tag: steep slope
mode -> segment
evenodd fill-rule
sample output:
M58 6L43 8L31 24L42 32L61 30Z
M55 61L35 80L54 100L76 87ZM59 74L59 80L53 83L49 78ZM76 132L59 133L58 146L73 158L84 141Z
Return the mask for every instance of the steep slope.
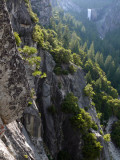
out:
M44 133L43 138L50 151L50 156L51 154L53 158L58 159L58 155L65 152L69 153L71 157L70 159L76 160L83 159L84 155L82 153L82 148L84 144L82 137L82 134L74 129L70 122L70 120L71 114L66 114L62 112L61 105L63 101L67 94L71 92L77 97L78 97L78 103L80 108L85 108L86 106L88 107L88 111L92 117L92 118L96 123L99 127L99 131L101 129L99 119L95 116L97 115L96 111L94 107L90 105L90 101L88 97L84 96L83 90L86 84L84 77L84 73L82 69L78 68L77 72L72 75L71 74L67 75L56 76L54 72L53 72L55 64L55 63L52 57L48 52L41 50L40 49L39 53L42 59L42 63L41 66L43 71L47 73L47 77L45 80L41 79L39 79L37 92L37 103L39 104L39 108L41 112L43 128L44 129ZM107 146L102 137L98 132L93 130L93 133L95 133L98 139L104 147L102 151L100 156L100 160L101 160L105 159L110 160L109 154ZM51 106L55 107L53 112L52 110ZM64 66L62 67L66 67L68 66Z
M39 21L41 25L46 26L48 26L50 22L50 19L52 15L52 11L51 13L52 9L52 6L51 8L50 1L48 0L43 0L45 1L41 0L42 1L38 0L31 0L31 2L32 8L35 13L37 13L38 16L40 21Z
M0 139L0 159L11 160L21 160L25 159L34 160L32 159L41 160L47 160L47 157L44 151L43 145L41 137L41 122L38 111L33 104L33 109L32 114L29 114L29 119L36 120L37 118L38 124L37 128L39 133L40 134L36 135L39 139L37 142L33 139L35 142L33 143L27 133L26 130L19 120L21 118L24 108L28 106L28 99L30 96L29 91L31 87L30 83L28 88L29 77L26 73L26 69L25 63L22 59L17 50L13 34L13 30L18 31L21 35L23 41L23 45L26 44L30 45L32 43L32 38L31 31L34 25L27 9L24 1L19 1L13 0L11 1L7 1L7 7L5 1L0 1L0 15L1 13L0 20L1 29L0 36L0 42L1 48L0 52L1 56L1 88L1 97L0 118L1 116L0 123L0 134L2 134L2 139ZM7 124L5 133L3 135L4 127L4 123ZM10 20L9 18L9 14L6 8L8 7L10 14ZM29 109L26 108L26 112L28 113ZM37 114L35 114L35 110L37 110ZM30 120L30 124L34 124L32 122ZM12 21L12 27L10 26ZM33 127L31 131L35 129ZM17 122L15 121L17 118ZM33 80L34 83L34 77ZM11 18L11 23L10 21Z
M103 38L107 32L112 31L120 27L120 2L116 0L112 5L105 9L105 12L101 19L98 19L96 22L99 33Z
M54 6L59 6L65 10L65 11L73 13L73 12L78 14L77 15L82 13L82 17L84 15L87 19L87 9L90 8L92 9L92 18L91 18L96 24L99 34L103 39L107 32L112 31L120 27L120 4L119 0L112 1L102 1L104 0L99 1L99 2L95 0L81 1L74 0L66 1L65 0L59 1L60 0L56 1L57 2L51 0L51 4Z
M85 79L84 78L85 74L81 68L76 66L77 70L74 74L62 75L57 76L54 72L54 68L56 64L51 54L46 51L41 49L40 45L33 41L32 34L35 24L32 19L29 12L26 4L24 0L7 0L7 5L9 11L10 17L10 21L9 19L8 12L5 8L5 13L7 13L7 18L9 22L5 24L9 27L11 19L12 27L8 30L12 33L12 28L13 26L13 30L18 32L22 40L22 43L20 47L27 45L36 47L38 50L37 56L41 56L41 67L42 71L47 73L47 78L34 77L32 74L32 68L24 61L21 66L25 69L20 72L17 70L18 75L22 75L21 79L25 81L26 92L25 96L25 102L20 98L20 105L25 106L27 98L28 84L29 83L30 90L35 90L34 97L31 105L25 109L24 114L21 120L19 119L7 125L6 132L0 141L0 158L7 160L22 160L26 159L33 160L48 160L46 153L56 159L62 154L67 152L71 155L71 159L76 160L83 159L85 155L81 152L84 144L83 136L81 132L75 130L70 122L71 114L65 113L62 110L62 104L64 100L68 93L72 92L78 98L78 102L79 108L86 108L87 106L88 111L92 118L98 126L98 131L91 129L89 131L90 133L94 133L98 139L95 141L100 141L103 147L104 147L100 155L100 160L106 159L110 160L107 146L99 132L101 128L100 124L95 108L91 104L91 100L84 94L83 90L86 85ZM45 2L45 6L42 6L42 13L45 13L47 4L49 7L49 1L42 1ZM44 19L44 14L40 17L40 22L44 23L46 18L48 18L48 23L49 19L46 14ZM67 70L69 66L63 63L62 68ZM20 110L18 109L15 113L15 119L20 117L16 116L18 115ZM1 2L0 7L6 6L6 3ZM13 50L16 49L15 40L14 42ZM19 78L15 84L13 85L18 86ZM14 120L13 114L11 114L13 119L10 119L10 122ZM42 137L44 140L45 144L43 144ZM26 68L27 73L28 74L24 73ZM38 0L36 4L40 4ZM17 79L13 74L13 78ZM37 103L35 102L37 95ZM34 4L33 8L37 6ZM41 5L43 5L44 3L41 2ZM16 61L18 54L15 58ZM1 14L4 16L6 14ZM7 44L5 41L5 46ZM17 97L19 95L15 94ZM27 75L27 78L24 76ZM3 11L1 8L1 12Z
M0 1L0 26L1 24L0 33L0 58L1 56L0 65L0 69L1 67L0 74L1 72L0 79L0 87L1 91L0 96L0 116L4 124L7 124L14 120L21 117L22 114L24 109L27 105L29 96L29 89L27 80L26 75L25 66L24 68L23 62L17 50L16 43L15 45L15 40L13 34L13 32L9 18L9 15L4 1Z

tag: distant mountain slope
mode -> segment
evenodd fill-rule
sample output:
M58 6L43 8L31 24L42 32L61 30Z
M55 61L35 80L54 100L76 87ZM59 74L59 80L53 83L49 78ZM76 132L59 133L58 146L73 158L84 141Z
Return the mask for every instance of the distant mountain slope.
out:
M98 0L85 0L87 1L81 0L51 0L51 4L54 6L59 6L65 10L65 11L69 12L73 12L78 13L77 16L82 12L80 11L84 11L84 14L86 14L86 19L87 17L87 10L88 8L92 8L93 9L93 13L92 16L93 16L92 20L96 23L98 31L98 32L103 39L105 35L108 32L118 28L119 26L120 28L120 1L118 0L105 0L107 1L102 0L96 1Z

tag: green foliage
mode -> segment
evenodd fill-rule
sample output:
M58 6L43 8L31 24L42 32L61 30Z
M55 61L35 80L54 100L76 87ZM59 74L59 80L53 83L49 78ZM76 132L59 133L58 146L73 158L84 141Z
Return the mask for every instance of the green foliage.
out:
M101 130L100 129L100 134L103 135L103 131Z
M91 128L93 127L93 122L91 117L90 114L83 109L79 109L79 110L78 114L74 116L71 118L71 122L74 128L79 129L81 129L79 130L83 133L87 131Z
M62 104L62 111L65 113L78 113L79 109L78 104L78 98L73 95L73 93L68 93L64 100Z
M35 99L36 98L35 91L32 87L30 95L31 99Z
M98 131L98 127L96 123L93 121L92 126L93 129L97 131Z
M82 66L83 64L81 60L80 55L79 55L75 53L73 53L72 56L72 60L74 64L78 66Z
M70 62L71 58L71 51L69 50L67 50L62 47L59 48L55 49L54 49L52 53L53 56L56 63L59 64L68 64Z
M84 145L82 150L83 152L83 154L85 158L85 160L95 160L98 156L99 158L100 152L101 151L103 147L101 146L100 142L98 142L96 137L95 134L91 133L89 133L84 136L83 137L84 141Z
M54 73L59 76L60 75L68 75L69 74L68 70L65 70L61 68L63 67L56 65L54 69Z
M112 127L111 138L113 142L114 142L116 146L120 148L120 120L118 120L118 121L114 123Z
M97 113L97 118L100 119L101 119L102 115L102 113Z
M24 45L23 49L19 49L19 51L20 51L22 56L24 60L27 60L25 61L29 63L28 64L32 66L34 69L33 73L31 74L34 76L40 76L41 78L45 78L47 76L46 73L42 73L40 70L40 67L41 57L34 55L37 53L37 49L33 47L25 46Z
M69 72L72 74L73 74L77 71L77 67L73 64L70 64L69 68Z
M20 38L18 33L16 32L14 32L15 42L16 40L17 47L19 47L22 42Z
M33 47L25 46L24 46L22 50L20 51L24 53L26 53L24 54L28 57L36 53L37 53L37 49Z
M29 4L29 0L24 0L25 2L25 3Z
M54 105L52 105L48 108L48 112L52 114L52 115L56 114L57 110L56 112L56 109Z
M82 150L84 156L86 160L92 160L96 159L99 155L101 150L102 150L102 146L101 146L100 142L98 142L96 137L93 133L89 133L90 128L93 128L94 130L98 130L98 127L92 119L92 118L88 112L87 112L83 109L79 109L78 104L78 98L76 97L71 93L69 93L65 98L62 104L62 111L66 113L70 113L74 115L70 118L71 123L73 127L74 128L81 133L82 133L83 141L84 139L84 144Z
M28 6L28 11L31 17L31 20L36 23L40 22L39 21L39 17L38 19L37 14L35 14L32 10L31 4L30 4L29 0L24 0L26 4L27 8Z
M37 41L41 48L43 46L44 38L44 37L41 27L38 25L37 24L34 28L33 35L33 39L36 43Z
M24 155L24 158L27 159L28 159L28 155Z
M92 98L95 93L94 94L93 88L91 84L87 84L85 88L84 87L84 92L85 96L87 96L91 98Z
M111 136L110 138L110 134L105 134L103 137L106 142L110 142Z
M28 103L28 107L32 105L33 104L32 101L29 101Z

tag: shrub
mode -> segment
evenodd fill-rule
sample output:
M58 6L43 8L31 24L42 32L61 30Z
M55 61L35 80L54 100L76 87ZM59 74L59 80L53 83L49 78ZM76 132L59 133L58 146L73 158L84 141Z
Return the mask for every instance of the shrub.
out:
M37 41L39 45L41 47L43 47L44 39L44 35L43 35L41 27L38 25L37 24L34 28L33 33L33 39L36 43Z
M27 8L28 6L28 11L31 17L31 20L36 23L40 22L39 21L39 17L38 19L37 14L32 11L31 5L29 1L30 0L24 0L26 4Z
M24 158L27 159L28 159L28 155L24 155Z
M100 129L100 134L103 135L103 131L101 130Z
M74 114L79 112L78 102L78 98L73 95L73 93L68 93L64 100L62 104L62 111L65 113L74 113Z
M33 104L32 101L29 101L28 103L28 107L32 105Z
M91 84L87 84L85 88L84 87L84 92L85 96L87 96L91 98L92 98L95 93L94 94L93 88Z
M37 53L37 49L34 47L24 46L22 50L20 51L24 53L26 57L28 57L36 53Z
M61 74L65 75L68 75L69 74L68 70L64 70L60 67L62 66L55 66L54 71L55 74L58 75L63 75Z
M97 141L97 136L96 138L95 134L91 133L89 133L84 136L83 137L84 141L84 145L82 149L83 154L85 158L85 160L95 160L98 156L99 158L100 152L102 150L103 146L101 146L100 142Z
M92 119L90 115L90 114L83 109L79 109L79 113L71 118L71 122L74 128L79 129L82 133L86 133L91 127L92 129L93 123Z
M71 58L71 51L69 50L64 49L63 47L59 47L59 48L53 50L52 54L54 59L57 64L68 64L70 62Z
M17 47L19 47L22 41L21 40L18 33L16 32L14 32L15 42L16 40Z
M72 75L73 74L77 71L77 67L75 67L72 63L69 67L69 71Z
M110 138L110 134L105 134L103 137L106 142L110 142L111 136Z
M72 56L73 63L78 66L82 66L83 64L81 60L80 55L79 55L75 53L73 53Z
M92 126L93 129L97 131L98 129L98 128L97 124L93 121Z

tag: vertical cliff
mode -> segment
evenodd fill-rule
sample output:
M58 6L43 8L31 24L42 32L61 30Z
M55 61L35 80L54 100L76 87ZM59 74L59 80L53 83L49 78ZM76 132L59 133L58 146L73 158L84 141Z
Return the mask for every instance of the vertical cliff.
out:
M82 138L82 134L74 129L70 122L71 114L66 114L62 111L61 106L62 103L67 94L71 92L78 98L78 102L79 108L86 108L87 106L88 111L92 118L98 126L98 131L90 130L90 132L93 132L104 147L99 158L101 160L105 159L110 160L107 148L107 146L99 132L101 128L95 108L91 105L91 101L88 97L84 95L83 90L86 85L85 79L84 78L85 74L81 68L76 66L78 71L73 74L63 75L57 76L54 72L54 68L56 64L51 54L37 46L37 44L33 41L32 36L33 29L35 25L31 17L26 4L24 0L7 0L7 8L5 1L1 0L0 3L0 46L1 44L0 53L1 57L0 64L2 69L0 72L0 86L1 90L0 99L0 120L1 126L0 130L2 134L4 130L4 124L8 124L6 127L6 131L0 141L0 158L7 160L22 160L26 159L33 160L48 160L47 155L51 156L52 158L57 159L60 153L65 151L71 155L71 159L76 160L83 159L82 147L84 146L84 142ZM33 77L32 72L32 68L24 61L22 59L17 50L14 37L13 36L13 30L19 33L22 41L21 48L25 45L37 47L38 51L37 55L41 57L41 70L47 74L47 78ZM48 0L31 0L32 7L38 15L40 24L44 25L48 25L51 17L51 7ZM23 109L28 105L29 90L35 90L34 97L31 105L25 109L23 116L22 115ZM63 69L68 69L68 65L63 65ZM53 106L53 112L51 109Z
M24 109L27 105L29 96L29 89L27 80L26 75L25 66L24 68L23 62L17 50L17 49L14 36L13 37L13 32L7 9L4 0L3 0L1 1L0 2L0 50L0 98L0 116L3 121L4 124L7 124L14 120L21 117L22 114Z
M31 0L31 2L32 8L35 13L37 13L37 14L39 18L39 23L44 26L48 26L50 22L50 19L52 15L52 11L51 13L52 9L52 6L51 8L50 1L48 0Z

